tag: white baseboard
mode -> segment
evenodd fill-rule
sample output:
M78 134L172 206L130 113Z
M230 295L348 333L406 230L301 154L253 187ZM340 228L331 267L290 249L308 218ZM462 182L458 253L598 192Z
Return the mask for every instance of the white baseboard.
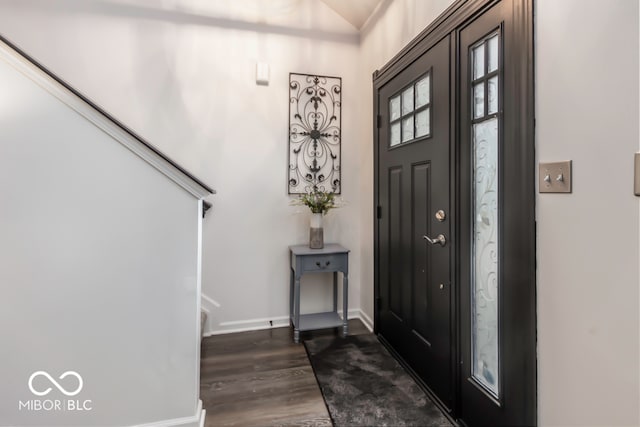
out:
M204 337L215 335L268 329L275 328L285 327L289 326L289 316L280 316L271 318L263 318L243 320L236 321L222 322L218 325L215 330L210 330L203 333ZM349 319L359 319L369 331L373 332L373 321L360 309L349 309ZM337 311L341 314L343 311Z
M369 317L360 309L349 309L349 319L357 319L361 320L365 327L371 332L373 332L373 323ZM343 310L338 310L338 314L342 315Z
M203 408L201 399L199 400L197 405L196 412L193 416L180 418L171 419L136 425L131 427L204 427L206 412Z
M268 329L281 327L285 327L289 325L289 316L277 316L279 317L252 319L236 321L221 322L214 331L207 331L202 335L209 336L223 334Z
M359 318L368 330L373 333L373 329L374 323L369 316L360 309L358 309L358 315L355 317Z

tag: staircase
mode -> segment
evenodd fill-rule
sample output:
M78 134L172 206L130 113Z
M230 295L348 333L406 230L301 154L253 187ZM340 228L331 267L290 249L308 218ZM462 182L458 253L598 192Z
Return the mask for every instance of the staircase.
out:
M3 347L16 357L5 357L0 368L0 395L10 397L0 404L0 425L151 425L197 427L205 421L198 393L200 345L197 323L200 310L202 220L206 208L204 200L213 190L4 38L0 37L0 256L0 284L5 284L0 302L0 332ZM54 380L70 370L83 380L73 400L93 410L44 412L21 410L16 402L38 399L27 387L31 373L46 370ZM51 398L66 402L66 396L52 387ZM61 380L61 387L68 387L69 378Z

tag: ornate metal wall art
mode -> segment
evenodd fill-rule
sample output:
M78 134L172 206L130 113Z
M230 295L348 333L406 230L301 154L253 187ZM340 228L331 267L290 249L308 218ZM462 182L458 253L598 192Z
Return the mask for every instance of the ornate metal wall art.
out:
M318 190L337 193L341 193L341 78L290 73L289 96L289 149L288 172L288 194L302 194Z

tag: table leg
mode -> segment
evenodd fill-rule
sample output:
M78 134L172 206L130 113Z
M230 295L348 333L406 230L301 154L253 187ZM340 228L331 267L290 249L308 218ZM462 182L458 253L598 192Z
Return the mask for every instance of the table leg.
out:
M337 313L338 307L338 278L338 272L336 271L337 272L333 272L333 311Z
M348 334L348 274L343 272L343 335L345 338Z
M299 332L300 322L300 277L296 273L294 282L294 342L299 344L299 338L300 330Z
M294 271L292 267L290 270L290 320L291 324L293 322L294 310Z

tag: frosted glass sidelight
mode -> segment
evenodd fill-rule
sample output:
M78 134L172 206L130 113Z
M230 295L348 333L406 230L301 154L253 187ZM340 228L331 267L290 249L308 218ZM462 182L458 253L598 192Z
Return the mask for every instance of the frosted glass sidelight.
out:
M425 105L429 104L430 100L430 75L427 75L422 79L417 82L415 86L416 93L416 97L415 108L417 109Z
M498 35L496 35L487 41L488 47L488 73L492 72L498 69Z
M420 112L415 115L415 136L416 138L424 136L430 134L430 109L428 108Z
M414 108L414 90L413 85L405 90L402 94L402 114L404 115L412 112Z
M414 118L415 117L411 116L403 120L402 125L402 142L405 142L410 140L414 138Z
M390 116L390 121L397 120L400 116L400 96L396 96L390 100L389 106Z
M473 177L474 201L473 213L474 217L473 229L472 280L472 347L473 377L497 396L499 391L498 386L499 371L498 344L498 261L499 257L498 234L498 118L493 118L473 125L473 147L474 173Z
M484 96L485 98L484 90L484 82L480 82L473 87L473 102L474 108L473 106L474 111L473 118L480 118L484 116Z
M495 114L498 110L498 77L494 76L488 80L488 114Z
M484 44L483 44L473 49L473 75L475 80L485 75L484 69L486 67L484 66L485 62L485 54L484 50L485 50Z
M400 144L400 122L395 122L397 123L392 124L390 130L391 128L390 137L390 146L394 146Z

